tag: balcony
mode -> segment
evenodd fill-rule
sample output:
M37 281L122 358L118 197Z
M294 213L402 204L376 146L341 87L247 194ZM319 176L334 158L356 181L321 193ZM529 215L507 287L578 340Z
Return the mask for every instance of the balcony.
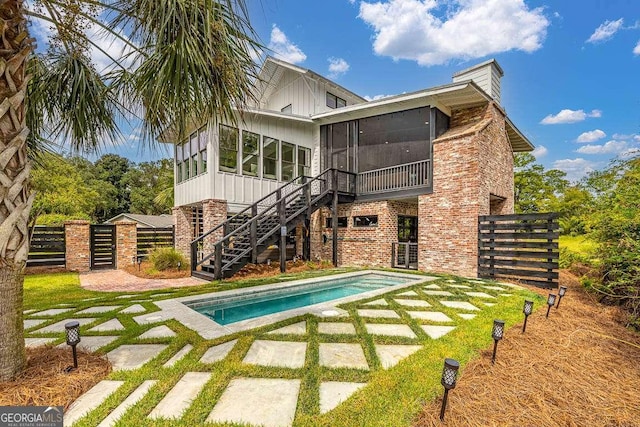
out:
M415 162L363 172L357 175L356 190L358 197L372 198L383 193L403 192L422 193L428 192L432 187L432 172L430 160L424 160Z

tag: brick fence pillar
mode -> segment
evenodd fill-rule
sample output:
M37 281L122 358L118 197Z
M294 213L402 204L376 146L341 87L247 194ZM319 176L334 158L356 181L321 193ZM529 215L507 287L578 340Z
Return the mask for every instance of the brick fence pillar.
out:
M192 206L180 206L178 207L174 207L172 211L174 223L174 229L175 249L182 254L189 263L191 258L190 251L190 244L193 239L192 220Z
M203 201L203 229L205 233L227 220L227 201L225 200L208 199ZM214 250L214 243L224 236L222 228L204 239L204 243L203 250L205 255L212 253Z
M90 221L80 220L65 221L65 247L66 269L70 271L85 272L90 270Z
M125 269L126 266L135 264L137 253L137 224L132 221L119 221L115 223L116 239L116 254L117 258L116 265L117 269Z

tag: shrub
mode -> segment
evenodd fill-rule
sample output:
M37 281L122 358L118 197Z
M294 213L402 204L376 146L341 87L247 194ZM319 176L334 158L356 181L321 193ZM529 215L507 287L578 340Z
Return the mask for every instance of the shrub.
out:
M64 226L65 221L74 220L92 220L88 215L82 213L78 213L74 215L54 214L45 214L39 215L36 219L36 224L44 226Z
M167 247L163 248L155 248L149 255L149 259L156 270L161 271L172 269L178 269L183 270L188 267L184 256L173 248Z

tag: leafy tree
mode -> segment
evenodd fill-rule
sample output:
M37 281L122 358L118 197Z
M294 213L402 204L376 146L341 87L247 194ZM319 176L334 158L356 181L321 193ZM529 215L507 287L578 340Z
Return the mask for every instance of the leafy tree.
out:
M96 177L100 180L110 184L115 191L113 202L111 206L103 211L97 220L102 222L121 213L125 213L130 211L130 189L127 184L125 177L133 167L133 163L129 160L116 154L105 154L98 159L95 163L95 169Z
M35 195L30 185L31 165L30 155L40 152L46 139L65 141L75 151L92 151L105 141L117 140L119 136L118 123L133 112L142 118L142 142L150 142L162 132L171 133L178 141L195 118L235 117L234 108L242 108L250 95L255 75L252 53L259 49L249 23L245 0L38 0L27 3L22 0L5 0L0 3L2 73L0 77L0 142L0 312L0 382L12 378L23 369L26 362L22 318L23 275L29 247L29 218ZM110 34L126 44L126 58L111 58L113 64L105 70L98 70L91 62L89 52L91 45L99 49L100 40L87 35L91 27ZM29 22L37 19L44 20L54 30L47 51L35 52L35 44L45 47L47 40L35 40L29 32Z
M156 196L163 191L169 188L173 188L173 162L167 159L158 161L141 163L130 169L122 180L129 190L130 194L130 212L144 214L153 215L165 213L169 213L174 201L171 200L171 204L155 202Z
M546 171L542 165L535 163L535 157L529 153L519 153L514 156L514 165L515 169L514 180L515 191L514 196L515 211L518 213L531 213L552 211L554 206L557 206L558 198L568 186L569 182L565 179L566 173L559 170L550 170Z

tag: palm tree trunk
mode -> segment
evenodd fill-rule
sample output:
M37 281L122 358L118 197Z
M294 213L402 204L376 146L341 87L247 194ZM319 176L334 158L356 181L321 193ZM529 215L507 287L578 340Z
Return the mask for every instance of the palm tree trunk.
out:
M28 220L33 198L29 183L30 162L27 156L26 96L27 90L26 64L33 47L33 42L28 35L22 0L5 0L0 3L0 103L0 337L0 381L11 379L25 367L25 351L22 315L24 269L28 255L29 241Z

